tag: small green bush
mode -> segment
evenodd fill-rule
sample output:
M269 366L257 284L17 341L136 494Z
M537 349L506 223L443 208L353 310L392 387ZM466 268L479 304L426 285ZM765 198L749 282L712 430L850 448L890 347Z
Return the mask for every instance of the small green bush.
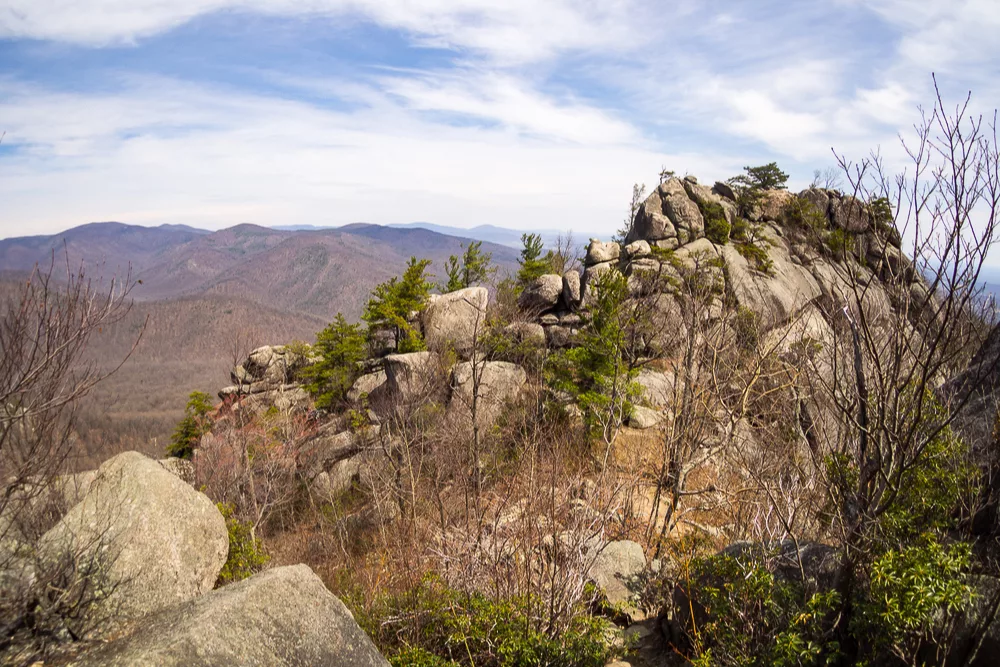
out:
M855 241L854 237L849 231L837 228L830 231L826 236L826 245L836 258L843 258L853 250Z
M167 456L188 459L192 458L195 449L198 445L202 436L211 429L211 421L209 415L213 408L210 396L204 392L194 391L189 396L185 410L185 415L176 427L166 451Z
M229 549L226 563L221 570L216 583L216 587L243 580L264 569L270 560L270 556L265 553L260 540L253 536L252 525L249 521L240 521L235 515L235 506L228 503L218 503L217 507L225 519L229 538Z
M726 217L724 208L719 204L712 202L697 202L705 222L705 235L711 242L717 245L724 245L729 241L731 230L731 226Z
M608 620L591 615L585 608L578 609L566 629L558 633L544 630L538 613L546 607L539 598L527 596L495 600L480 593L460 591L449 587L430 574L414 588L397 595L389 595L364 605L353 605L355 616L393 666L432 667L533 667L540 664L555 667L602 667L614 656L608 640L615 630Z

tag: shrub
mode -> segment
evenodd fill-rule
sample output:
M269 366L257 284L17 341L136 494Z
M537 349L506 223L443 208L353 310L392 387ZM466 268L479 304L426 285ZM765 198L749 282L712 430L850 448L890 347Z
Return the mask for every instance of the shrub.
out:
M593 616L584 608L578 609L568 629L558 634L550 634L543 629L538 610L544 607L537 598L518 597L495 600L477 592L464 592L449 587L434 576L428 576L414 588L397 595L388 595L369 603L362 609L355 605L355 615L392 665L436 667L474 665L478 667L526 667L540 665L555 667L602 667L614 656L607 640L614 630L609 621Z
M726 217L724 208L719 204L714 202L697 202L705 221L705 233L707 238L713 243L717 245L724 245L729 241L731 229L731 226Z
M450 292L470 287L475 284L485 282L496 269L492 265L492 253L483 253L481 249L482 241L475 241L463 246L463 254L461 258L455 255L450 256L446 264L447 283L443 286L443 291Z
M185 415L176 427L166 451L167 456L190 459L201 438L211 427L211 422L208 416L212 410L211 397L204 392L194 391L189 396L185 409Z
M517 276L517 282L519 289L523 289L541 276L553 271L557 260L554 252L550 250L543 254L543 243L540 235L532 233L522 234L521 240L523 245L520 256L519 263L520 267Z
M362 318L369 326L369 336L380 330L390 330L393 335L394 346L398 352L410 352L422 350L425 346L419 331L410 324L411 313L422 311L426 306L426 302L432 286L426 272L431 261L427 259L419 260L412 256L402 278L395 277L376 286L369 299Z
M264 551L261 541L254 536L251 521L240 521L235 515L235 508L233 504L220 502L216 505L225 519L229 538L229 549L226 563L220 572L216 583L216 587L243 580L264 569L271 559Z
M339 312L334 321L323 330L317 334L317 341L313 351L319 354L319 360L304 369L301 374L305 389L314 397L317 408L329 408L340 402L346 401L347 395L359 372L358 363L366 357L365 342L360 325L348 323Z

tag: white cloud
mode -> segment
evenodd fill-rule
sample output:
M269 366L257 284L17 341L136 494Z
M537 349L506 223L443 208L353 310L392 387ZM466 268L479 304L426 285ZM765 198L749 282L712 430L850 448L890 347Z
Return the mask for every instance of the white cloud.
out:
M433 0L8 0L6 8L0 8L0 36L56 40L91 46L134 43L140 39L175 28L196 17L220 11L243 11L286 16L340 17L351 14L387 27L411 32L424 45L451 48L463 48L490 55L505 62L533 61L570 49L611 49L632 42L627 0Z
M655 174L661 162L685 163L703 173L725 173L730 168L696 156L667 156L626 143L581 144L522 134L505 127L454 127L431 123L387 96L378 105L353 113L334 112L304 104L227 91L219 92L175 82L159 81L112 96L53 93L7 85L0 92L13 103L0 107L0 123L18 138L18 151L0 162L0 197L5 203L0 235L53 231L87 221L113 219L142 224L183 223L219 228L242 222L336 224L363 221L386 223L419 220L462 226L486 223L523 228L558 227L609 235L620 221L634 175ZM608 121L608 136L621 132L621 122ZM601 132L596 124L587 132Z

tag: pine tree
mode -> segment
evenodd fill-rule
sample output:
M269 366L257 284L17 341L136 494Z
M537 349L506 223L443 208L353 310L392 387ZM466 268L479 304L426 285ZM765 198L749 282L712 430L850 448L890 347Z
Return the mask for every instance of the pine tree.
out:
M464 251L462 257L452 255L446 265L446 272L448 276L448 281L445 287L446 293L469 287L486 281L495 270L492 266L492 253L483 253L481 249L482 241L477 241L463 246Z
M426 271L431 262L427 259L419 260L415 257L411 257L402 278L395 277L376 286L367 304L362 319L369 324L369 334L382 330L392 331L395 349L399 352L410 352L423 349L423 342L419 332L409 322L410 314L424 309L431 287Z
M555 258L554 254L551 250L543 255L543 243L540 235L533 233L522 234L521 240L523 245L519 262L520 266L517 276L518 285L522 288L528 286L539 277L551 271Z
M192 458L194 451L203 435L208 431L211 425L208 414L213 408L210 396L203 392L195 391L190 394L185 410L185 416L176 427L166 452L168 456L188 459Z
M319 354L320 359L302 371L305 387L314 398L317 408L329 408L347 399L347 394L358 375L358 363L365 358L365 341L361 326L357 324L349 324L339 312L334 321L317 335L317 342L313 349Z

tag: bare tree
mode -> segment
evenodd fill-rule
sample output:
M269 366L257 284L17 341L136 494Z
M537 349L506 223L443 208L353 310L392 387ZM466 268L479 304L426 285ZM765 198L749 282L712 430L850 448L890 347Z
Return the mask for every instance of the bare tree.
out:
M851 235L836 265L841 283L838 302L829 304L827 316L836 322L834 342L821 355L824 370L811 373L814 392L833 414L831 420L812 420L812 436L827 447L818 453L817 471L834 470L824 481L843 558L836 586L842 600L838 627L846 661L857 655L858 643L850 633L858 572L873 556L871 549L880 520L906 500L906 489L914 471L927 464L930 448L941 441L968 399L969 391L950 397L939 395L940 383L967 365L971 356L983 344L994 315L982 299L981 273L995 240L1000 200L1000 159L997 148L996 115L987 122L968 113L969 99L949 110L938 91L934 105L915 126L915 141L902 143L910 160L910 169L896 176L889 175L878 153L857 163L838 158L854 197L839 204L850 215L850 227L873 230L871 234ZM841 464L832 468L821 464L828 454ZM968 380L972 383L982 382L986 374Z
M123 319L131 309L130 293L135 284L129 273L105 283L91 280L83 268L71 270L67 256L65 274L57 270L54 258L47 268L36 267L25 281L2 299L0 319L0 574L0 651L15 662L44 654L64 638L78 638L95 622L94 603L114 589L114 582L97 580L114 558L113 545L103 544L104 532L86 544L71 544L49 551L45 561L37 561L35 544L76 499L69 480L58 480L76 451L75 420L78 401L98 383L119 368L128 356L108 368L86 359L87 346L92 337Z

